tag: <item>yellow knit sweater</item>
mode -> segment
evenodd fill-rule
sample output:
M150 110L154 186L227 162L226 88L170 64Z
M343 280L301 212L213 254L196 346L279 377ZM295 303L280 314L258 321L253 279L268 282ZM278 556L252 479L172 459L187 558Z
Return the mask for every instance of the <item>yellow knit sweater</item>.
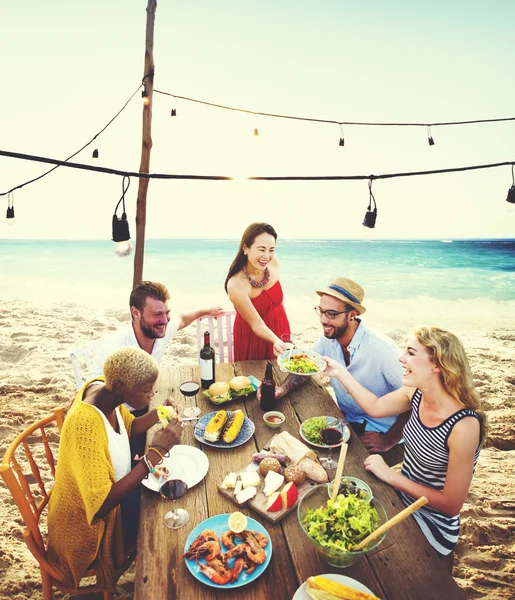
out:
M94 381L104 381L102 376L86 383L78 392L64 423L61 435L55 482L48 507L48 557L52 565L63 577L64 582L77 586L89 567L93 565L98 571L103 583L113 587L124 570L126 558L124 552L121 513L119 505L104 518L94 517L106 499L115 480L114 471L109 451L107 434L103 418L94 407L82 401L86 389ZM134 418L122 404L119 409L129 436Z

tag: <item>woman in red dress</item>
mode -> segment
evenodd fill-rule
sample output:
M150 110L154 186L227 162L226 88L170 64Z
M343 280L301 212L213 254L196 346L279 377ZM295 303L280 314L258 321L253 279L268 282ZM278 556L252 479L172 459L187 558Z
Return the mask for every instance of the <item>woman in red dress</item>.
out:
M290 336L290 326L283 305L283 293L279 279L279 266L275 255L276 233L271 225L264 223L253 223L245 230L240 243L238 252L229 270L225 283L225 289L236 310L236 316L233 330L235 361L271 359L288 349L288 345L284 340Z

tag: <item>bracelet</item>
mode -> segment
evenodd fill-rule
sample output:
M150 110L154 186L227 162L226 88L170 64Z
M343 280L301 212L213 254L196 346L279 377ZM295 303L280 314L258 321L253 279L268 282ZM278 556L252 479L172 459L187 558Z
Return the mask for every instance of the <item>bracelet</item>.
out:
M148 473L150 473L154 474L156 471L155 467L152 466L146 456L147 455L142 455L140 458L137 454L134 458L134 460L140 462L145 466L148 471ZM148 474L144 477L147 478Z
M161 459L158 464L161 464L164 460L165 457L163 455L158 449L157 451L157 447L153 446L150 446L148 450L149 451L154 451Z
M160 445L152 445L148 448L156 449L158 448L162 450L163 452L163 458L169 458L170 456L170 450Z

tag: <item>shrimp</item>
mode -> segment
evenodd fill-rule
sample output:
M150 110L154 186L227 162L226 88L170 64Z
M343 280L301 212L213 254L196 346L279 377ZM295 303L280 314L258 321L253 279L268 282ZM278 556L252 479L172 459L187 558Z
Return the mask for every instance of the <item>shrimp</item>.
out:
M233 532L229 530L229 531L224 532L221 537L222 542L226 548L231 549L235 547L236 545L235 541L234 541L236 537L240 538L240 535Z
M265 548L268 544L269 540L267 536L261 532L253 531L248 530L250 531L245 531L244 534L248 533L252 535L256 540L261 548Z
M220 550L220 542L219 538L216 533L212 530L206 529L200 533L198 537L193 541L188 550L183 556L188 559L196 558L198 549L202 546L209 542L214 542L218 544L218 554ZM213 555L212 549L209 547L208 552ZM203 551L207 550L204 546Z
M231 549L225 554L223 556L224 561L226 561L232 558L236 557L240 557L246 554L246 549L247 545L246 543L235 546Z
M220 554L221 547L219 541L213 541L208 541L203 544L199 546L193 551L189 551L187 558L199 558L205 556L207 561L211 561Z
M244 536L246 543L246 554L254 563L259 564L263 564L266 559L266 553L260 545L258 541L251 533L247 531Z
M212 581L217 584L221 585L225 585L231 581L231 571L225 566L223 561L219 558L207 562L207 564L204 564L197 561L197 565L198 565L202 573Z

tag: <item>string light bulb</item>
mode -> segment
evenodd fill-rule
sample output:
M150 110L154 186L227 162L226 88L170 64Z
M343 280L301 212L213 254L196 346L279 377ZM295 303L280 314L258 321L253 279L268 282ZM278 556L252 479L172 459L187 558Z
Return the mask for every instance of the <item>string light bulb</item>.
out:
M372 192L372 178L368 182L369 192L369 204L363 222L363 226L370 228L375 228L375 226L377 215L377 205L374 196ZM374 204L374 208L372 211L372 201Z
M342 124L339 124L341 133L341 136L339 140L339 145L340 147L344 147L345 143L343 129Z
M98 159L97 158L99 157L99 153L98 149L94 149L92 154L92 158Z
M254 128L254 136L259 136L259 133L258 128Z
M125 209L125 195L130 185L130 176L124 176L122 182L122 195L116 206L112 219L112 240L114 243L114 253L120 257L125 257L130 255L132 251L132 245L130 241L130 237L129 226ZM123 210L121 218L119 218L116 213L121 202L123 205ZM125 187L125 182L127 179L127 184Z
M176 110L177 109L173 108L171 110L171 117L173 117L177 116L176 114Z
M515 181L514 166L512 163L512 185L508 191L506 201L512 204L515 204Z
M148 94L146 89L145 87L142 91L143 104L146 106L148 106L150 102L150 97L149 99Z
M6 224L11 226L14 225L15 221L14 220L15 216L14 209L14 193L9 191L8 196L8 205L6 213Z
M433 139L431 131L431 126L429 126L428 129L428 142L429 146L431 146L435 145L434 139Z

